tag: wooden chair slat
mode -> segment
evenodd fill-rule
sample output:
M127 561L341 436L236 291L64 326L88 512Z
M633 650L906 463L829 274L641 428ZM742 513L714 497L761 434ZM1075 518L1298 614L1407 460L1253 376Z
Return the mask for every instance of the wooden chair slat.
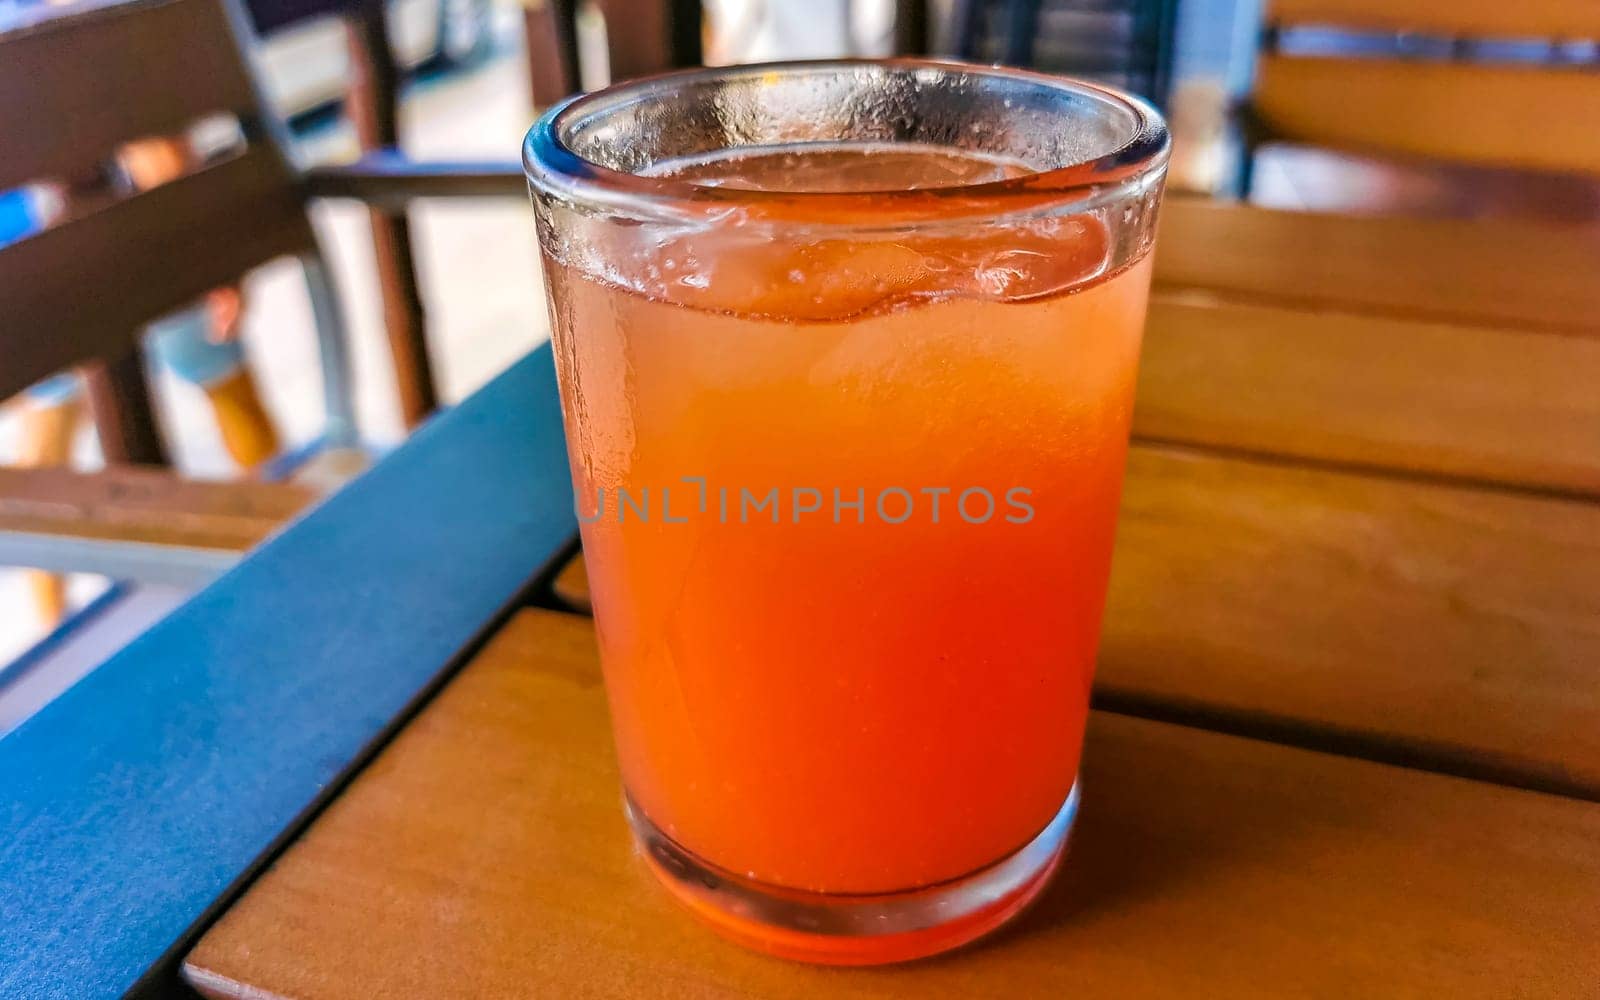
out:
M1094 995L1187 998L1199 983L1218 996L1349 995L1579 995L1599 980L1600 806L1109 714L1093 713L1085 756L1085 804L1061 876L1015 929L951 957L883 970L824 969L766 958L716 939L655 887L627 838L591 626L586 619L526 610L508 625L209 931L187 958L185 976L211 998L569 996L918 998Z
M530 103L533 108L544 109L579 89L578 59L573 4L564 0L533 0L522 5L525 49L527 61Z
M666 71L670 69L697 66L701 60L702 4L697 0L596 0L596 8L605 21L610 79L615 82ZM577 5L568 0L552 0L575 12Z
M0 302L5 303L5 322L0 328L0 353L8 361L0 371L0 399L6 398L43 375L91 356L122 355L134 342L142 325L189 303L206 292L277 256L305 252L313 247L313 234L280 158L268 147L254 146L244 154L51 229L0 251Z
M1208 294L1158 293L1152 299L1142 355L1134 434L1156 439L1600 496L1600 338L1482 326L1461 326L1377 315L1301 310Z
M1600 7L1587 0L1528 0L1512 4L1499 0L1454 0L1444 3L1434 0L1270 0L1265 16L1268 24L1322 26L1389 32L1412 32L1448 37L1587 39L1600 38Z
M89 475L62 469L16 469L0 467L0 531L105 541L147 543L242 552L258 544L314 502L316 492L288 483L190 481L163 470L124 466Z
M235 50L216 41L231 38L227 8L216 0L120 0L114 3L95 0L66 9L42 6L34 19L10 25L0 15L0 137L0 190L23 182L80 176L84 169L109 158L119 144L138 138L177 133L201 116L228 111L248 118L258 100Z
M1374 311L1472 325L1494 325L1559 330L1600 338L1600 227L1560 225L1500 218L1489 224L1467 220L1321 214L1277 211L1198 198L1170 197L1163 206L1155 262L1157 286L1199 288L1258 296L1297 306L1349 312Z
M371 206L369 216L373 239L374 259L402 420L408 429L415 427L438 407L438 394L425 340L426 312L415 265L409 217L404 209L389 212ZM353 5L346 25L351 79L345 104L363 153L399 148L399 93L401 78L388 25L387 7L383 0L360 0Z
M170 458L155 417L155 406L141 348L136 344L119 355L81 367L89 414L95 428L104 461L109 465L130 464L167 465Z
M1596 108L1600 108L1600 75L1587 66L1548 67L1355 58L1268 55L1260 58L1252 110L1271 138L1369 152L1407 155L1483 165L1600 176L1600 130L1595 127Z

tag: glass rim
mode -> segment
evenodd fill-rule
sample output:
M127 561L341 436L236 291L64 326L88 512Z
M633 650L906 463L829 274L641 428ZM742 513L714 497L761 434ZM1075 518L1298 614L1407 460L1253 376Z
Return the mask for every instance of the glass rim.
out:
M846 58L770 62L678 70L639 78L597 91L574 95L550 107L529 130L522 146L523 167L530 185L572 202L651 220L705 220L738 208L777 221L859 229L984 216L1018 217L1085 209L1110 202L1162 175L1171 151L1171 138L1162 116L1145 100L1111 87L1078 78L994 65L925 58ZM1134 124L1124 142L1093 157L1004 179L932 188L848 191L784 191L728 187L620 170L589 160L568 145L563 135L573 126L653 98L662 98L686 84L720 79L855 70L864 68L970 74L1026 83L1085 98L1126 113Z

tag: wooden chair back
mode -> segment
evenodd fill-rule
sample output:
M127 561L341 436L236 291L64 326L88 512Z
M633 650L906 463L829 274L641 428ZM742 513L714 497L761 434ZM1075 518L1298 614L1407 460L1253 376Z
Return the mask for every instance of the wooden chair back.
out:
M596 6L605 21L610 77L614 82L677 68L698 66L702 58L702 13L700 0L596 0Z
M1251 113L1263 139L1282 139L1314 145L1413 156L1487 166L1600 175L1600 128L1595 128L1600 99L1600 71L1590 63L1495 63L1471 59L1475 42L1507 39L1600 40L1600 4L1582 0L1269 0ZM1453 57L1446 59L1404 59L1290 54L1279 45L1287 31L1312 27L1354 32L1430 37L1449 41Z
M596 0L595 8L605 25L609 78L614 81L699 65L702 59L702 0ZM579 89L582 76L577 31L578 0L525 0L525 34L528 50L531 93L534 105L540 109Z
M238 118L244 148L151 190L74 205L56 225L0 249L0 302L6 303L0 331L0 400L71 364L128 357L142 326L274 257L311 251L315 245L299 189L239 45L238 13L229 0L90 0L67 9L39 6L0 20L0 189L94 176L128 140L180 134L198 120L221 113Z

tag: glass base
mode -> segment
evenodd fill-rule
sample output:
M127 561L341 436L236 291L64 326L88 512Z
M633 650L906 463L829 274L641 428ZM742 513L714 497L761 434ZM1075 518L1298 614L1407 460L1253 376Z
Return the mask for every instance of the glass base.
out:
M968 875L921 889L874 895L804 892L765 884L733 874L692 854L655 827L625 793L626 813L646 863L671 894L717 932L747 947L788 959L835 965L866 965L898 962L924 957L961 946L1001 926L1022 911L1047 884L1062 857L1078 807L1079 793L1076 782L1058 813L1033 840L1008 857Z

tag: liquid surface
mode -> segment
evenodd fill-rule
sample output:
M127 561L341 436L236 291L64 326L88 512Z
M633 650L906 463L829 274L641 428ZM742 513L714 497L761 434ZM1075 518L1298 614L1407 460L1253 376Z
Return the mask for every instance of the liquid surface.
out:
M755 240L736 225L642 241L637 226L587 235L643 250L609 259L605 270L547 259L561 385L596 619L622 772L631 794L656 825L700 857L752 879L799 889L844 893L900 891L959 877L994 862L1033 838L1063 804L1076 774L1109 566L1149 275L1146 260L1107 277L1105 229L1096 218L1069 218L877 239ZM827 164L875 190L952 171L951 163L837 162ZM752 184L791 161L703 163Z
M915 144L810 143L786 147L767 147L753 153L736 147L718 155L660 163L648 174L712 186L755 191L831 193L934 189L964 186L1021 177L1033 171L1025 164L1002 158Z

